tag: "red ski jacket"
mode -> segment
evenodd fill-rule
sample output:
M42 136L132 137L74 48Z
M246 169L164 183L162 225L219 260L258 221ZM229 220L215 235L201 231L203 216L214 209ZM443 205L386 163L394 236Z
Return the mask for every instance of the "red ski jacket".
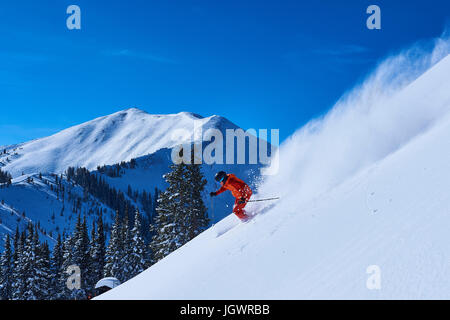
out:
M249 199L252 193L252 192L251 188L243 181L235 176L234 174L227 174L227 178L224 184L222 181L222 185L221 187L216 193L217 196L227 190L231 191L232 195L237 199L244 198Z

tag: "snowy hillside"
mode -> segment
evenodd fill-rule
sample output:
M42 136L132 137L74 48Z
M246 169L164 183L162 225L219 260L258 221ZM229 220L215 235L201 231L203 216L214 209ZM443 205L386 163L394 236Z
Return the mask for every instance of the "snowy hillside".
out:
M185 129L192 133L194 129L194 122L205 130L209 128L215 128L222 130L229 128L236 129L235 125L224 118L217 116L203 118L194 114L185 112L169 115L152 115L136 108L132 108L93 120L64 130L52 136L16 145L6 147L7 154L0 154L0 167L16 177L22 174L43 173L63 173L69 166L80 167L85 167L90 170L94 170L99 165L110 165L153 153L163 148L171 148L186 140L172 140L172 133L177 129ZM184 139L191 139L191 136Z
M97 199L90 195L86 195L82 187L69 182L65 179L59 179L54 175L36 175L27 175L14 179L12 185L9 187L0 188L0 235L2 239L4 234L8 233L12 235L18 226L21 231L25 229L28 223L38 224L42 234L41 240L48 241L51 248L55 242L57 234L71 233L75 225L78 213L85 217L89 226L101 215L105 223L111 223L116 212ZM2 248L4 243L0 241L0 248Z
M414 81L394 88L386 88L376 83L380 78L369 79L362 88L323 119L300 130L280 150L280 174L270 177L260 189L262 197L279 191L283 198L272 207L250 206L249 212L260 212L249 222L241 225L232 214L133 279L102 295L99 299L352 299L450 299L450 244L448 231L450 224L450 58L449 55ZM373 269L379 270L380 287L369 289L367 283ZM390 64L392 73L401 73Z

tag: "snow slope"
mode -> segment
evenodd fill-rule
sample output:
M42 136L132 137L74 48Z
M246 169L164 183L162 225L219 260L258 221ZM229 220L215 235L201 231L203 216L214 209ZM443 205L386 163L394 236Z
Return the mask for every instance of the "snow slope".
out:
M78 214L85 218L90 228L93 221L98 219L97 211L102 212L102 217L106 227L112 222L115 214L114 210L110 208L91 195L86 196L83 189L78 185L73 185L65 179L60 179L65 190L63 198L62 194L57 192L57 184L53 175L40 175L35 174L22 176L14 179L11 186L0 188L0 239L3 239L5 234L9 233L12 237L17 227L22 231L25 229L28 223L39 224L41 232L40 239L48 242L51 247L55 244L58 233L63 234L67 234L72 232L74 228ZM74 210L74 202L78 199L84 199L84 201L80 201L80 207ZM0 250L4 247L4 242L0 240Z
M194 132L194 122L197 121L197 125L205 130L209 128L217 128L221 130L238 128L234 124L224 118L217 116L203 118L195 114L184 112L168 115L152 115L135 108L131 108L69 128L49 137L35 140L21 144L6 147L8 154L0 156L0 162L5 166L1 169L8 171L15 177L23 174L41 173L63 173L69 166L78 167L85 167L90 170L94 170L99 165L110 165L153 153L163 148L171 148L193 137L188 135L183 139L172 140L172 133L177 129L184 129Z
M239 225L234 216L229 216L133 279L102 295L98 299L368 299L450 299L450 243L449 239L450 211L450 58L449 55L415 81L399 87L397 91L382 96L382 104L365 105L361 108L337 108L306 136L315 139L308 144L303 131L280 149L281 168L279 176L270 177L261 188L262 195L278 189L284 197L272 207L263 208L261 203L249 208L249 212L261 212L248 223ZM372 290L367 287L370 267L375 265L380 269L381 288ZM297 186L304 179L312 184L310 190L304 185ZM307 164L307 172L301 166ZM311 154L311 158L301 156Z

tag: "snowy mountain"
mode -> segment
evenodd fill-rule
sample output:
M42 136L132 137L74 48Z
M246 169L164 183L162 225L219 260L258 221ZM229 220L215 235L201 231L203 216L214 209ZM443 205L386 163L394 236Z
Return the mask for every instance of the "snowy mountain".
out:
M0 238L6 233L13 233L18 225L21 231L28 222L40 223L44 237L52 244L54 240L46 235L72 231L78 213L87 217L88 226L101 213L107 228L113 219L115 209L91 194L80 185L68 180L66 173L67 167L85 167L102 179L111 187L123 193L125 199L143 212L144 208L137 197L127 195L129 187L140 195L144 191L154 197L156 188L163 191L167 186L162 176L170 170L172 148L184 142L198 141L199 130L217 129L225 135L226 129L238 129L236 125L221 116L211 116L206 118L187 112L165 115L152 115L135 108L131 108L69 128L51 136L16 145L0 148L0 168L12 174L13 178L11 187L0 186ZM208 183L204 195L206 205L211 208L211 204L208 193L217 188L213 178L218 169L234 172L254 186L259 175L260 165L203 165L203 171ZM216 200L215 210L209 212L212 223L221 219L231 212L232 196L226 195ZM181 129L189 134L172 140L172 134ZM117 167L121 174L109 175L108 170L117 171ZM103 171L96 171L97 167L102 167ZM4 244L0 240L0 250ZM132 158L135 164L129 165Z
M395 88L380 86L378 76L386 65L381 65L378 73L325 117L300 130L280 148L280 173L267 179L256 196L281 195L281 200L268 206L260 204L249 207L249 212L258 213L249 223L238 223L232 214L133 279L102 295L98 299L402 299L450 299L450 243L449 239L450 211L450 56L447 56L416 79ZM389 66L392 74L405 72L394 67L391 60Z
M76 167L85 167L90 170L94 170L98 165L110 165L153 153L163 148L171 148L192 138L195 124L205 130L212 127L221 130L238 128L234 124L219 116L213 116L205 118L191 113L183 112L177 114L163 115L151 115L146 112L135 108L131 108L69 128L49 137L35 140L21 144L3 147L1 149L6 149L6 154L0 155L0 167L10 173L15 177L25 174L41 173L63 173L69 166ZM178 129L184 129L193 133L183 139L172 140L172 133Z
M93 220L98 218L99 212L106 223L111 223L114 217L115 211L91 195L87 195L81 186L72 183L64 179L59 179L54 175L43 175L35 174L33 175L27 175L14 179L12 185L9 187L0 188L0 233L2 240L4 234L9 233L11 236L15 231L17 226L21 231L25 229L28 223L38 224L41 232L41 240L49 242L50 246L54 244L58 233L62 234L64 233L68 234L72 232L76 222L77 213L84 214L89 225L92 225ZM1 249L3 246L3 240L0 244Z

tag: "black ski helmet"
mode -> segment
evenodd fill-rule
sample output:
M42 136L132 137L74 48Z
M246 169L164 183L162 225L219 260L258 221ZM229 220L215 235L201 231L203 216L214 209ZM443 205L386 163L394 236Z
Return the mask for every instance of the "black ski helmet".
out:
M222 171L220 171L215 175L215 180L218 182L222 182L225 178L226 180L227 175L226 172Z

